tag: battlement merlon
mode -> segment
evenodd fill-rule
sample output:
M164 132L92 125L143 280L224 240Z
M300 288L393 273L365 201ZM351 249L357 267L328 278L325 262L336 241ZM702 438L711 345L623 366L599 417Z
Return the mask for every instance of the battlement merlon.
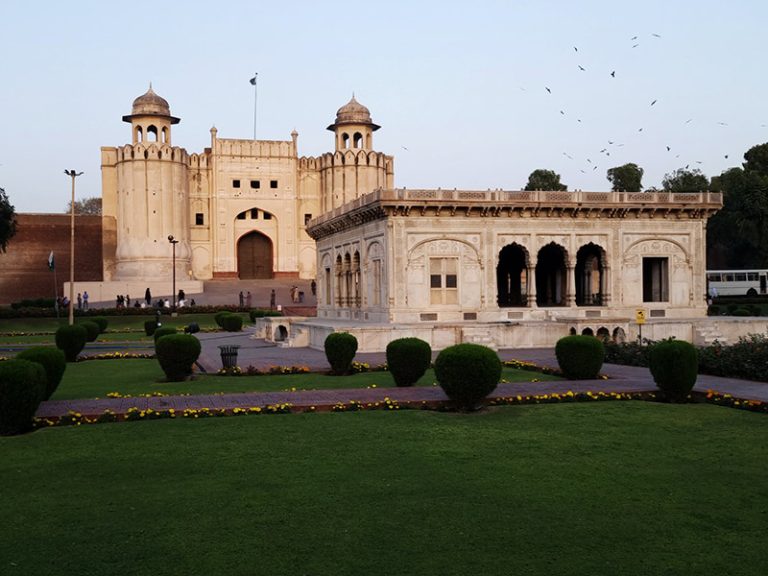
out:
M493 217L538 217L615 218L707 219L723 207L722 193L708 191L688 193L656 192L522 191L491 190L487 191L404 189L378 189L319 216L308 224L307 233L316 240L332 233L358 225L362 222L375 220L390 216L410 217L431 216Z

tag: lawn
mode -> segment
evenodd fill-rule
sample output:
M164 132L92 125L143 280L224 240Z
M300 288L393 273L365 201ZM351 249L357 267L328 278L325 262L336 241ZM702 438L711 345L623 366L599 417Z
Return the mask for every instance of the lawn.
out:
M63 379L52 400L79 398L104 398L110 392L118 392L124 395L150 394L156 392L171 394L196 394L281 391L294 389L340 389L363 388L374 385L378 387L393 387L394 383L390 372L371 372L348 376L331 376L317 373L292 375L238 376L196 375L192 381L176 383L164 382L164 374L156 360L142 359L125 359L121 360L94 360L68 364ZM508 381L556 380L561 378L534 372L504 368L502 378ZM416 385L430 386L435 382L434 371L429 370Z
M196 420L169 420L44 429L25 436L0 438L0 475L3 479L3 521L0 530L0 569L4 574L237 575L589 575L752 575L768 573L764 539L768 526L768 497L765 490L768 419L762 415L706 405L672 405L638 402L610 402L492 408L473 415L416 411L305 414Z

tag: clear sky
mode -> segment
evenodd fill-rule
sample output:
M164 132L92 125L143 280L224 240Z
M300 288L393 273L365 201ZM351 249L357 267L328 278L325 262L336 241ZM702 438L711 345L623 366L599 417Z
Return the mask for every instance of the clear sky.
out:
M173 144L197 153L210 144L210 128L215 125L221 138L253 138L254 89L247 81L258 71L258 138L288 140L293 129L299 131L299 155L317 155L333 149L332 135L324 129L354 93L382 127L374 136L375 149L395 156L395 185L410 188L521 189L534 168L555 169L569 189L609 190L606 169L633 161L645 169L644 187L660 186L664 174L682 167L698 168L710 177L742 162L745 150L768 141L768 75L765 68L765 28L768 21L768 3L763 0L527 1L399 1L168 1L4 0L0 11L2 136L0 140L0 183L19 212L64 212L70 196L70 179L62 171L70 168L86 172L77 180L78 198L101 196L100 147L130 143L130 127L120 120L151 82L182 122L173 128Z

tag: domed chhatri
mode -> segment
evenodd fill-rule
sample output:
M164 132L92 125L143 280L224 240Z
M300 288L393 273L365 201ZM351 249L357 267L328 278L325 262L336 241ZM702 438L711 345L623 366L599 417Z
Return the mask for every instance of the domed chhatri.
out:
M378 130L380 126L373 123L371 117L369 109L357 101L353 95L350 101L337 110L335 123L327 127L327 130L333 131L340 126L356 124L357 125L366 125L371 127L372 131Z
M150 83L148 91L134 100L132 107L132 114L123 116L123 121L127 122L131 122L134 117L147 116L152 116L165 118L169 120L171 124L178 124L181 119L171 116L169 104L166 100L154 92Z

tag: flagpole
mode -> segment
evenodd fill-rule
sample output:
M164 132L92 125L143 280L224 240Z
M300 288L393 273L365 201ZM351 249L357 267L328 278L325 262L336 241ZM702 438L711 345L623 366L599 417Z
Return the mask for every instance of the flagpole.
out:
M56 312L56 316L58 320L59 317L58 293L57 282L57 276L55 264L55 260L53 257L53 251L51 251L51 256L50 260L53 267L52 269L54 273L54 305Z
M254 120L253 139L256 140L257 138L257 81L258 73L255 73L251 81L254 87Z

